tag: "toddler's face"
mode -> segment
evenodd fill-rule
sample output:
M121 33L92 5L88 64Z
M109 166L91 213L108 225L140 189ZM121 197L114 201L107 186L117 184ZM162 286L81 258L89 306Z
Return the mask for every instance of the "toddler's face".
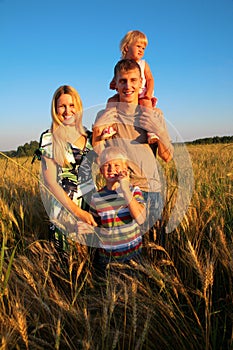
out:
M139 61L144 56L144 52L146 47L146 44L142 41L136 41L132 43L126 48L127 52L126 57L124 58L133 59Z

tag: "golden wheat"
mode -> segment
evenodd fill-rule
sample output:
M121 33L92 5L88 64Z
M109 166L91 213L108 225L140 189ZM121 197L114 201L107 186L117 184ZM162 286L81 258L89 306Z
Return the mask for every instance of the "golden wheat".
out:
M92 349L152 348L156 345L156 349L179 349L202 350L210 348L221 349L229 349L232 345L232 316L230 312L233 298L232 263L233 249L232 228L233 222L232 177L233 161L232 153L233 145L210 145L188 146L195 181L191 201L183 218L177 228L165 236L165 245L162 247L155 242L146 242L142 263L133 263L127 267L117 264L108 271L106 278L96 278L93 270L92 261L93 256L85 247L73 245L65 258L47 240L47 230L48 218L41 200L39 186L39 161L31 167L30 159L26 158L10 160L0 159L0 203L1 227L0 288L3 292L0 297L1 309L0 313L1 349L11 348L56 349L60 348L75 349L79 348ZM165 226L177 199L179 185L174 162L164 165L163 171L167 179L166 204L163 223ZM15 256L11 254L16 246Z

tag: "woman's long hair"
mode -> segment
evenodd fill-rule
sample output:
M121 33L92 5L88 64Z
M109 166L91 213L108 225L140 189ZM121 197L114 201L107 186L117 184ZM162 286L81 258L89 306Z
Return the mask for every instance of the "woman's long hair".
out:
M67 146L67 142L71 143L76 141L80 136L87 136L84 128L82 122L83 108L81 99L77 91L72 87L67 85L63 85L58 88L54 93L51 105L52 127L51 126L53 137L53 155L55 162L62 166L67 162L65 157ZM74 126L65 126L59 119L57 112L57 102L62 94L69 94L72 98L76 112L76 121Z

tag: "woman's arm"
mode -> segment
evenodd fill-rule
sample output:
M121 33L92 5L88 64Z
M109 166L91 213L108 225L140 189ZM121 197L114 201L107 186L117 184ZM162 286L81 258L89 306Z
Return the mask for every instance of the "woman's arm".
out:
M45 184L53 195L64 207L72 213L78 218L82 221L88 224L93 226L97 226L97 225L92 215L86 211L83 210L76 205L66 193L57 181L57 166L53 159L48 158L43 156L42 159L42 171L45 183Z

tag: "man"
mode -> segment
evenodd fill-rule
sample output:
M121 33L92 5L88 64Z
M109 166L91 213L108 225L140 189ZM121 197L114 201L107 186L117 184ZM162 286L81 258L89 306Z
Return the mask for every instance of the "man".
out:
M161 218L161 214L163 207L163 203L161 193L161 183L158 170L158 162L156 158L156 148L160 157L166 162L171 161L173 154L173 148L167 130L163 114L159 109L145 109L138 105L138 99L139 91L142 81L140 67L135 60L123 59L117 63L114 69L114 76L119 97L120 102L116 104L110 109L99 112L93 126L93 137L92 141L95 151L99 154L106 147L112 145L120 147L126 151L129 161L130 175L132 184L141 188L144 198L147 204L147 228L144 227L144 232L151 228L155 222ZM112 139L102 140L101 135L106 126L115 124L116 132ZM148 143L147 138L147 132L154 132L158 136L157 147L153 149Z

